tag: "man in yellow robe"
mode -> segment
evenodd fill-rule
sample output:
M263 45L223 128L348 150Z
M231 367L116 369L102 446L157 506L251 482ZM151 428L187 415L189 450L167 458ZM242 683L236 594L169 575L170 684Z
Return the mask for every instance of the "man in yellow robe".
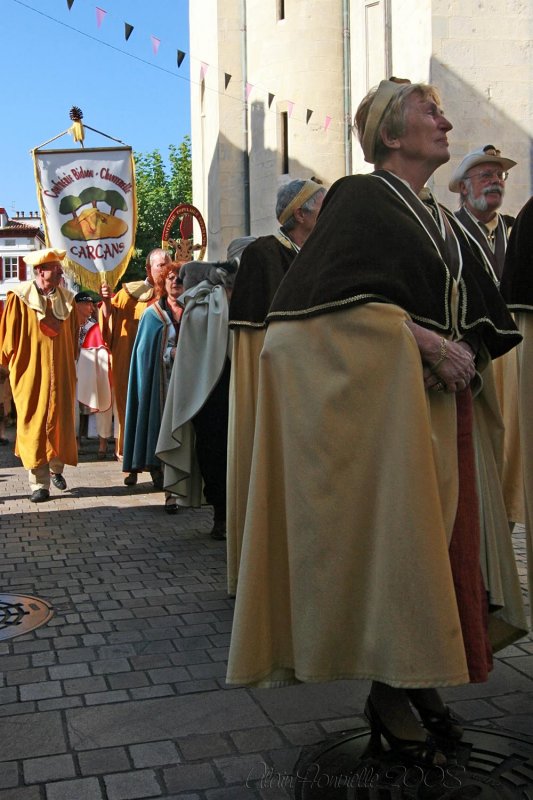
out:
M103 338L111 352L112 375L113 379L116 451L117 456L122 457L128 382L131 356L140 318L147 307L154 302L154 283L163 269L171 260L169 253L163 249L157 248L149 252L146 261L146 280L126 283L113 297L109 284L103 284L100 292L103 302L101 308L101 323ZM134 485L137 481L137 473L133 472L127 475L124 481L126 485Z
M8 368L11 387L17 411L17 435L15 451L29 471L32 503L49 500L50 481L57 489L64 490L68 487L62 473L65 464L77 465L77 452L75 424L76 357L78 324L72 293L60 286L63 273L60 262L65 256L65 251L48 248L30 253L24 260L35 269L35 280L20 283L8 292L4 311L0 324L0 358L2 366Z

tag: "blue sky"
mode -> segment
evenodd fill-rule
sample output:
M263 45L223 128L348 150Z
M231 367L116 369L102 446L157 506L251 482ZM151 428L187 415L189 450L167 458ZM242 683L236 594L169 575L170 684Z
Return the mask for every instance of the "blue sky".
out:
M166 158L169 143L180 144L186 134L190 134L188 0L74 0L70 12L66 0L0 0L2 16L2 44L0 48L0 78L3 88L3 119L0 136L0 203L12 217L16 211L36 211L38 207L30 150L70 127L69 110L74 105L81 107L87 125L123 141L136 151L147 152L158 148ZM85 147L101 147L111 144L108 140L87 131ZM53 148L77 148L71 136L65 135L49 146ZM99 29L96 22L96 6L107 12ZM176 63L177 49L188 53L179 70ZM124 22L135 26L129 40L124 39ZM161 40L156 56L153 51L151 36Z

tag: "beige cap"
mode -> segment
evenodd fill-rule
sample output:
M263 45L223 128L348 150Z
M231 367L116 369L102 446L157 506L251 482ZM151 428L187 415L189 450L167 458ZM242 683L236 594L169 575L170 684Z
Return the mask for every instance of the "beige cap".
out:
M371 163L375 163L375 149L377 137L377 133L386 111L392 99L404 88L405 84L412 83L407 79L391 77L389 80L382 80L379 85L370 106L368 113L361 144L366 162Z
M66 257L66 250L49 248L33 251L26 256L24 258L25 263L31 266L35 267L54 262L60 262Z
M506 171L516 165L516 161L501 156L501 152L492 145L486 145L467 154L463 159L454 172L450 180L449 185L450 191L459 193L460 189L459 183L464 179L466 174L471 168L484 163L497 163Z
M297 209L302 207L305 203L319 191L325 191L325 187L322 185L311 179L306 179L298 192L279 215L278 220L282 226L288 221Z

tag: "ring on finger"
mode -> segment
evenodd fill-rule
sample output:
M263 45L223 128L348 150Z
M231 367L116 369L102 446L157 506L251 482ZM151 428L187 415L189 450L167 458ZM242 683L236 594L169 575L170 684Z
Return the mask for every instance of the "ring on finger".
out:
M444 385L443 383L439 381L438 383L434 384L434 386L435 390L439 392L443 390L444 389Z

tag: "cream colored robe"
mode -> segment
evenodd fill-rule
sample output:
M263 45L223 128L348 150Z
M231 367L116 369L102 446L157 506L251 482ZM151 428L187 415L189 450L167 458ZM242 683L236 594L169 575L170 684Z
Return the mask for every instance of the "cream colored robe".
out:
M8 293L4 311L0 323L0 362L9 369L9 378L17 411L17 433L15 453L20 457L25 468L31 470L49 463L54 457L69 465L77 465L77 447L75 429L76 359L78 328L77 314L73 306L72 293L59 287L49 298L53 316L60 321L59 332L53 339L44 333L39 324L46 314L47 298L39 293L33 281L20 283Z
M227 573L228 593L233 596L236 590L247 504L256 417L257 396L259 373L259 359L265 336L266 328L242 328L233 329L232 365L229 398L228 442L227 489Z
M453 394L425 392L419 350L405 323L407 315L397 306L372 303L301 321L271 323L261 355L256 433L227 678L228 682L270 686L350 678L375 679L397 687L451 686L467 683L469 679L448 553L457 500L457 472L455 398ZM508 561L503 569L492 563L486 573L497 573L503 607L497 611L498 623L493 629L497 647L523 635L526 629L518 579L500 493L496 486L504 528L494 532L499 547L488 541L486 557L493 559L505 551ZM483 461L487 475L498 466L493 457ZM484 423L475 430L480 443L486 434Z
M526 539L527 544L529 597L533 599L533 427L531 414L533 391L533 314L529 312L515 312L518 327L524 338L522 342L518 347L519 378L519 416L524 482Z
M518 416L519 391L518 382L518 348L515 348L493 362L494 373L497 393L505 428L503 469L502 476L502 487L509 521L521 523L525 521L523 478Z

